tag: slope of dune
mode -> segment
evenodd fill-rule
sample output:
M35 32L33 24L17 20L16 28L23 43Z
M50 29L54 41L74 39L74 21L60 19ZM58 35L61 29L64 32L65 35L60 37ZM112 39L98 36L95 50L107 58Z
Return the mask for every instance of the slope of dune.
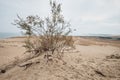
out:
M2 70L6 65L6 67L9 66L5 72L4 73L0 73L0 80L120 80L120 59L115 59L107 58L105 57L114 54L119 54L120 56L120 48L117 46L113 46L114 42L112 43L104 41L82 38L78 37L74 37L75 43L75 49L67 51L64 54L63 61L64 59L65 64L61 61L56 62L54 61L46 64L45 60L42 57L42 56L26 61L25 63L27 63L34 62L26 69L25 67L21 67L18 65L23 64L24 64L24 62L19 62L20 59L26 58L27 54L22 54L25 52L25 48L23 46L24 38L21 38L17 37L19 38L14 38L4 39L0 40L0 70ZM13 64L12 63L14 62L13 66L9 64Z

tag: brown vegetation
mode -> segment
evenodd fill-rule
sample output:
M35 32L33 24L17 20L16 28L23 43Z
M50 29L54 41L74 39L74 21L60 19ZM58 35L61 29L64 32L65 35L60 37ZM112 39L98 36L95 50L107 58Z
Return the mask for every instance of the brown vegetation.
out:
M22 31L23 29L26 36L27 34L27 39L26 39L24 47L28 50L25 51L33 54L34 54L34 57L36 57L42 54L44 54L44 58L48 60L46 61L49 61L49 57L53 57L54 56L60 58L61 58L64 51L66 47L73 47L74 40L73 42L72 37L73 36L68 36L71 32L70 25L69 23L65 21L63 15L61 13L61 4L58 4L54 1L50 1L51 12L51 16L44 19L39 18L41 17L35 16L29 16L24 20L18 16L18 18L19 19L15 20L15 25L20 26L18 27L22 29Z

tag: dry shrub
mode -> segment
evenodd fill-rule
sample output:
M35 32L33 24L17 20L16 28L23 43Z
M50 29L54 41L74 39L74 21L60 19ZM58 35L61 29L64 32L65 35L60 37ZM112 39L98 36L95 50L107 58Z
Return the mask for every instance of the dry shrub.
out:
M58 4L54 1L50 1L51 13L51 15L44 19L43 19L38 16L30 16L26 17L26 19L25 20L18 16L17 15L18 19L16 20L15 21L15 25L17 25L20 29L25 30L22 32L24 32L26 36L27 34L27 39L26 39L24 47L26 48L26 52L28 52L34 54L34 56L38 56L42 54L44 54L44 59L45 57L48 61L49 59L49 58L54 56L55 55L59 56L59 58L63 54L65 49L67 48L65 47L73 47L74 42L72 38L72 36L68 36L71 31L70 24L64 20L64 18L62 14L61 13L61 4Z

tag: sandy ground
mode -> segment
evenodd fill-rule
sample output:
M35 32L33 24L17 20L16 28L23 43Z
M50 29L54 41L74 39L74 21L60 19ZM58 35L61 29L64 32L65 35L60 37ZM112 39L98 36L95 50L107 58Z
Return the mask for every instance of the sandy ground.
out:
M37 60L41 61L39 63L35 63L31 65L28 69L25 70L24 67L20 67L17 65L16 65L5 72L0 74L0 80L120 80L120 59L107 59L106 56L108 56L112 54L120 54L120 48L117 43L117 47L112 40L112 43L108 41L109 42L104 41L87 39L76 37L75 39L74 37L75 43L75 48L74 50L70 50L64 53L64 55L63 60L67 63L65 64L64 64L61 62L56 63L52 62L51 62L48 64L46 64L42 58L36 58L35 60ZM0 41L0 69L2 69L2 67L15 61L15 59L17 64L18 57L19 58L26 55L22 53L26 52L25 51L25 49L23 46L24 38L19 38L20 37L16 38L2 39ZM34 61L34 60L30 60L30 61Z

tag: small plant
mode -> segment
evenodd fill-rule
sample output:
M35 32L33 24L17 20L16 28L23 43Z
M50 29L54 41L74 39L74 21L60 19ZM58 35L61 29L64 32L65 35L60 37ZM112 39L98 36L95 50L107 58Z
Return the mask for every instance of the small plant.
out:
M25 40L25 44L24 46L27 50L26 52L32 53L36 56L39 56L40 54L44 54L44 58L46 58L49 62L49 58L54 56L61 58L62 55L66 47L73 47L73 43L74 43L72 36L68 36L71 32L71 30L69 22L66 22L64 19L63 15L61 13L61 4L58 4L54 1L50 1L51 13L51 15L44 19L43 19L38 16L30 16L26 17L26 19L25 20L20 17L17 14L18 19L16 20L15 21L15 25L16 25L21 29L22 29L24 33L27 37L26 42Z

